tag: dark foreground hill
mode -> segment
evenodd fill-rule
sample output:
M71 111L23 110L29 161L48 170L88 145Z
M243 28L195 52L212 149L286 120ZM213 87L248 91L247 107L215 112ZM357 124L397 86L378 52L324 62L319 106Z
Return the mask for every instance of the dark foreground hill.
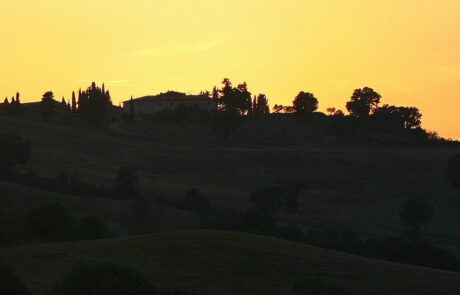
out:
M63 276L66 272L79 263L108 262L118 263L136 268L158 288L184 288L202 294L289 294L295 284L309 277L321 277L343 286L354 294L402 294L406 295L439 294L460 294L460 273L456 273L390 263L340 253L286 241L245 234L210 231L186 231L155 234L125 239L80 242L22 247L0 250L0 262L13 266L22 278L32 287L36 294L40 294Z

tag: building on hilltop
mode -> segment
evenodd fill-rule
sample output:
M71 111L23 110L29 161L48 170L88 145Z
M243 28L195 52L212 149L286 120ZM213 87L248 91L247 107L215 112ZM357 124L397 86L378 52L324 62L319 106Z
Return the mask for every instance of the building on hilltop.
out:
M217 109L217 103L211 98L205 95L188 95L184 93L172 91L152 96L146 96L129 100L123 102L123 109L128 112L133 111L137 114L155 114L164 110L173 110L183 106L188 107L195 107L204 110L212 111ZM133 107L130 105L133 104Z

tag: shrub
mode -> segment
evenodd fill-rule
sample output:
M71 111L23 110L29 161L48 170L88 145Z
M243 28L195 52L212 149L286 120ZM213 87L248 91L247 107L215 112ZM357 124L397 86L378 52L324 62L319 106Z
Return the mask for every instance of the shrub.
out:
M434 211L433 207L424 200L420 198L416 198L408 200L404 203L400 212L400 217L401 221L411 228L418 230L421 225L428 225L429 220L434 217Z
M59 283L54 288L52 295L104 295L108 294L113 295L153 295L157 294L155 288L149 283L137 272L129 268L112 264L98 264L96 265L88 265L80 266L72 271Z
M87 216L80 219L79 224L79 238L85 240L89 240L104 239L116 237L110 230L105 222L98 218L94 216Z
M251 194L250 201L253 205L255 209L270 215L275 215L277 211L282 205L282 192L280 188L273 186L268 187L260 188Z
M32 295L32 293L21 280L13 271L10 267L6 266L0 265L0 293L7 295Z
M31 144L29 141L18 136L3 134L0 138L0 165L10 169L15 167L18 164L27 164L29 160L31 152Z
M209 197L201 193L198 189L194 188L189 190L185 193L183 203L184 203L184 207L188 209L193 211L200 212L204 210L209 209L210 205L210 202Z
M73 220L66 209L57 203L43 204L38 208L30 212L26 217L24 228L24 234L26 239L50 242L58 242L74 240L77 236L77 228Z

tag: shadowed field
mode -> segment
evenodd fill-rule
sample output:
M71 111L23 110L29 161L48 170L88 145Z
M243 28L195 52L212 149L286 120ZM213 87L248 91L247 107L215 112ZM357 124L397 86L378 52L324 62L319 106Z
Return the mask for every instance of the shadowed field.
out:
M181 198L186 190L196 187L210 196L213 206L242 209L247 207L250 193L260 186L269 185L282 178L298 179L307 183L311 190L303 198L300 212L296 214L281 214L280 222L293 223L304 229L314 226L325 226L334 225L347 226L366 234L377 235L399 232L402 226L399 221L398 210L405 199L421 196L431 201L436 208L437 213L428 231L447 241L446 245L453 241L452 249L460 238L460 219L457 214L460 203L457 193L450 185L445 175L446 160L459 149L451 148L380 148L365 146L353 147L325 144L291 144L282 146L274 143L268 145L260 144L215 143L156 140L119 132L113 129L51 124L36 121L18 120L1 117L0 132L18 134L29 139L33 145L32 157L28 168L51 177L63 171L70 175L77 174L82 180L111 186L120 165L130 165L139 169L140 177L139 189L145 197L165 196L176 199ZM312 132L318 137L318 130L307 128L305 133ZM197 133L196 137L205 136Z
M286 241L244 234L210 231L187 231L156 234L125 239L80 242L24 247L0 250L0 258L2 262L12 265L17 271L36 292L45 290L71 268L79 263L114 262L137 268L153 283L160 288L180 287L206 294L287 294L297 282L309 277L323 277L347 288L354 294L402 294L406 295L439 294L460 294L460 274L385 262L349 255Z

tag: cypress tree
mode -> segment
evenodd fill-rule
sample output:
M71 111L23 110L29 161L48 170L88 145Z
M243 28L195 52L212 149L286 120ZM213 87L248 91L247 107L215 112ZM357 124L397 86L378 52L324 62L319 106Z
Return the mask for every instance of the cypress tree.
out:
M72 113L76 113L77 111L77 104L76 100L75 91L73 91L72 94L72 100L71 111Z
M134 120L134 101L132 96L131 95L130 104L130 119L133 120Z

